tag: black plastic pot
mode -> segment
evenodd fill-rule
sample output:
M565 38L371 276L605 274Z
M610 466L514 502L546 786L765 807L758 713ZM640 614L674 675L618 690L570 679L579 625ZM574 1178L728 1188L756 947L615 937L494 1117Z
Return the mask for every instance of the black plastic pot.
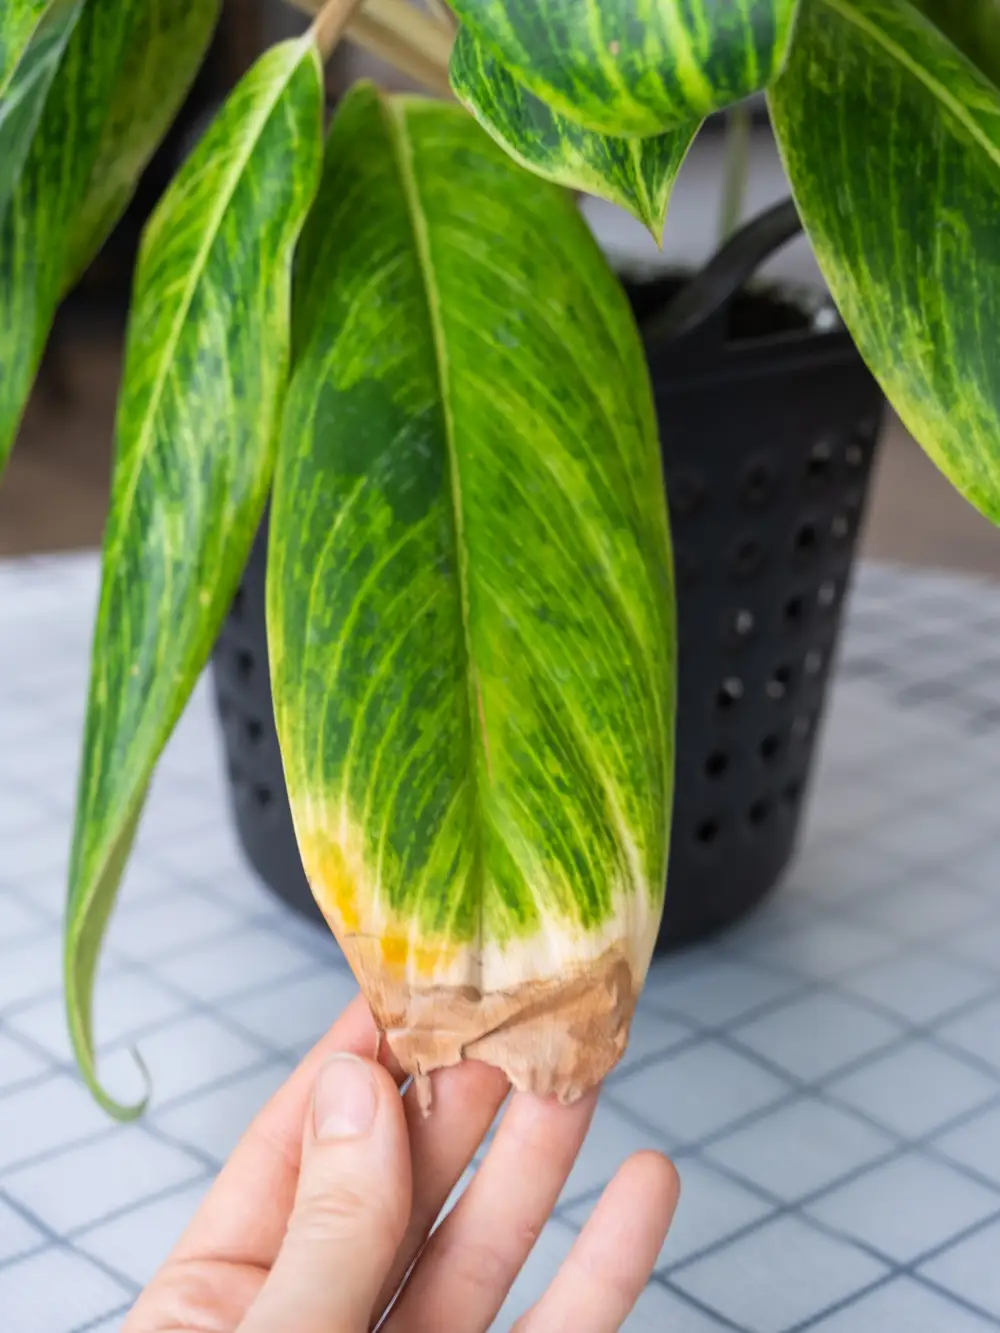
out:
M749 291L746 284L763 260L799 230L793 207L786 203L749 225L696 278L682 285L669 279L628 289L647 343L661 431L677 563L680 662L676 800L666 908L658 947L662 950L701 939L738 919L774 888L793 850L807 788L883 407L880 391L828 306L820 313L773 291ZM252 864L278 896L319 921L297 854L272 717L264 620L265 537L262 531L214 655L214 674L239 836Z

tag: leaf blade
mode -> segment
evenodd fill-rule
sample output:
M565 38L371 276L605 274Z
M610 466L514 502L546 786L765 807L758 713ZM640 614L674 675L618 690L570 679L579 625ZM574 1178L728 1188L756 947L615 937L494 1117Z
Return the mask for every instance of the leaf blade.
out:
M67 1009L75 1053L88 1085L109 1113L125 1119L142 1111L120 1105L100 1087L95 1067L91 1023L91 990L102 937L154 765L210 653L249 551L266 498L288 361L290 271L293 250L318 177L322 118L321 66L315 44L309 37L272 48L249 72L178 174L147 228L140 256L116 431L116 454L70 870L65 935Z
M675 647L669 542L654 416L641 346L624 297L567 195L520 170L457 108L404 99L388 103L364 87L345 98L333 124L317 203L300 252L295 371L286 407L271 515L268 579L268 627L275 714L299 844L313 889L405 1067L418 1074L468 1053L503 1065L519 1085L574 1095L612 1064L649 957L662 898L670 804ZM549 1012L587 997L597 1010L618 996L621 1010L581 1024L594 1043L583 1056L563 1029L566 1063L541 1057L526 998L534 985L548 988ZM490 1032L500 994L512 1008L502 1038ZM621 963L626 982L605 988L610 954ZM413 1013L431 993L433 1033Z
M1000 286L996 278L996 227L992 202L1000 189L1000 93L904 0L822 0L804 8L789 64L769 97L777 135L799 209L828 284L862 353L910 431L964 495L994 521L1000 521L1000 383L993 368L992 339L1000 318Z
M69 236L95 158L107 108L107 90L115 72L132 11L128 0L89 0L74 25L33 136L0 219L0 366L0 473L9 453L60 295Z
M649 137L675 126L697 121L767 86L782 67L791 37L798 0L639 0L454 0L453 8L468 29L524 87L561 114L591 130L611 135Z
M136 9L111 97L109 110L86 193L75 224L70 255L67 264L67 286L80 276L95 256L132 198L139 176L174 119L196 75L217 24L221 0L148 0Z
M33 142L35 132L41 119L49 91L82 8L82 3L66 4L51 10L43 17L0 96L0 216L5 212Z
M7 0L0 16L0 97L4 96L13 77L46 14L54 7L54 0Z
M674 182L699 125L695 123L646 139L602 135L586 129L556 111L524 89L490 52L474 39L467 29L460 29L454 47L449 71L453 90L492 137L521 165L558 184L602 197L627 209L648 228L659 243Z

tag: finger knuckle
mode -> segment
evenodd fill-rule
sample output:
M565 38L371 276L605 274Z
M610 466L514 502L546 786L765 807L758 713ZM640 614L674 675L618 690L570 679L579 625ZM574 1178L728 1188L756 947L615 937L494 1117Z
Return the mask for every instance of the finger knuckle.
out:
M361 1220L367 1218L376 1208L360 1186L338 1181L313 1188L298 1201L289 1222L289 1233L307 1238L311 1236L330 1237L354 1231Z
M492 1292L509 1280L510 1261L505 1246L487 1237L455 1237L444 1238L438 1257L458 1285L472 1291Z

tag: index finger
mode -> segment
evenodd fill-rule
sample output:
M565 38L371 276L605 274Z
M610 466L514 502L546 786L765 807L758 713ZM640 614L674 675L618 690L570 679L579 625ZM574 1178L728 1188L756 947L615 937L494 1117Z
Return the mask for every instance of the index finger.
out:
M376 1026L367 1005L359 994L253 1120L172 1253L169 1262L207 1260L269 1269L281 1244L295 1195L301 1161L303 1128L317 1070L331 1054L344 1051L373 1058L379 1045ZM383 1041L378 1056L399 1084L406 1078Z

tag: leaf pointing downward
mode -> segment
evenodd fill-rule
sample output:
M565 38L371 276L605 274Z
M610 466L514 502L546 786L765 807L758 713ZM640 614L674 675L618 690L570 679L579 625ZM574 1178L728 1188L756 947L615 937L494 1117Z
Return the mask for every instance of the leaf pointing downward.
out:
M642 346L624 296L567 193L520 170L458 106L387 98L362 85L343 101L330 134L320 192L299 252L295 326L297 359L283 424L270 528L268 626L276 720L300 848L313 888L404 1068L419 1074L468 1055L502 1065L518 1085L571 1098L604 1074L620 1052L651 952L662 901L672 786L674 629L670 555L656 426Z
M110 106L87 191L74 226L72 251L67 263L67 286L86 268L127 206L143 169L176 116L201 63L217 21L221 0L145 0L136 8L117 78L110 96Z
M82 9L82 0L77 3L63 4L51 10L40 22L0 97L0 217L4 214L32 145L36 129L42 116L50 88Z
M467 29L461 29L456 39L449 70L455 94L469 107L486 130L523 166L564 186L597 195L628 209L649 229L658 243L662 234L669 200L678 171L699 127L696 122L647 139L610 136L590 131L555 111L518 84L502 64L471 36Z
M0 472L9 452L62 290L68 243L96 157L108 107L108 97L131 21L131 5L139 0L88 0L75 23L27 152L22 158L5 207L0 215ZM56 22L58 10L49 21Z
M97 1084L91 1025L91 994L98 952L153 768L204 666L246 560L267 494L289 353L289 291L292 251L316 187L322 144L322 76L316 44L309 37L272 48L245 77L174 181L149 224L140 254L116 432L116 454L71 863L65 934L66 993L71 1037L84 1076L105 1109L124 1118L142 1110L116 1103Z
M825 277L860 350L910 431L960 490L989 517L1000 523L1000 362L997 353L1000 306L1000 91L904 0L813 0L804 6L788 67L770 95L773 119L798 206Z

